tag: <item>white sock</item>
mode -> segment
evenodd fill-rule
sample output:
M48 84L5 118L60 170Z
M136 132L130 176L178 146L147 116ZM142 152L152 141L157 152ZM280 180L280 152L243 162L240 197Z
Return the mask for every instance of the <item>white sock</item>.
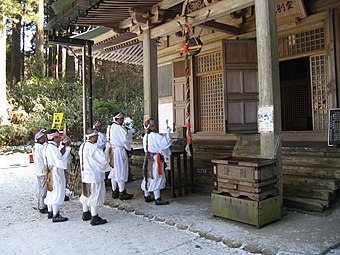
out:
M91 206L91 216L94 216L98 214L98 206Z
M160 190L158 189L153 191L154 195L154 196L156 200L160 198Z
M53 210L51 205L47 205L48 211L48 212L52 212Z
M125 181L119 181L118 184L119 188L119 192L123 192L125 188Z
M112 189L114 192L117 188L118 184L112 177L111 180Z
M59 211L59 206L57 205L52 205L53 215L53 217L57 216L57 215Z
M83 212L88 212L89 211L89 207L85 204L83 204Z
M146 189L144 192L145 197L149 196L150 195L150 191L149 193Z

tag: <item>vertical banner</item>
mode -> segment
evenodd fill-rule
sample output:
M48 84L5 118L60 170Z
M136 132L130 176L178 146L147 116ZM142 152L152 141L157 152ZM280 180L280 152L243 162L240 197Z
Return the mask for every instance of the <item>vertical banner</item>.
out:
M53 115L52 128L50 129L57 129L59 132L60 130L63 118L63 112L60 113L54 113Z

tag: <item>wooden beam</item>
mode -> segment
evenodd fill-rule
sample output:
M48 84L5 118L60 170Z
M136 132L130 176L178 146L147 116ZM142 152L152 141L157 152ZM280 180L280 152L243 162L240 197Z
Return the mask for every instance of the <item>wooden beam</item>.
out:
M152 10L167 10L175 6L184 2L184 0L165 0L158 3L156 4L150 8L152 14ZM119 26L121 29L125 29L131 27L129 26L133 25L133 21L132 17L129 17L120 22Z
M241 29L237 27L228 25L223 23L217 22L213 20L203 23L198 25L198 26L210 29L221 32L231 34L238 35L242 33L242 29Z
M212 4L208 6L194 12L190 13L189 22L194 26L204 23L207 17L207 13L211 10L208 18L207 21L219 18L235 11L254 5L255 0L245 0L241 1L237 0L222 0ZM184 24L185 20L185 17L179 17L169 22L151 29L151 38L155 38L173 34L182 29L179 27L179 23Z

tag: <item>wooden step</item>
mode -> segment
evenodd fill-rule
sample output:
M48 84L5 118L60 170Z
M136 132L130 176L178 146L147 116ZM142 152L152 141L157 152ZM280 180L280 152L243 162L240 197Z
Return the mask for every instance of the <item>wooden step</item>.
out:
M282 160L282 164L285 165L309 166L317 166L315 167L321 166L325 167L334 168L334 166L340 165L340 158L334 158L322 156L308 156L304 155L288 156L283 155Z
M304 176L311 176L321 178L326 178L333 179L331 178L340 179L340 168L332 167L324 167L320 165L318 166L305 166L297 165L285 164L282 166L282 170L283 174L299 175Z
M333 190L320 189L312 188L305 188L297 186L287 185L283 185L283 194L284 196L295 197L307 198L320 200L325 201L331 201L335 199L336 197L336 192Z
M283 199L283 205L289 208L300 209L307 211L316 212L322 212L327 209L329 208L329 202L315 199L299 198L298 197L284 196Z
M305 176L301 176L290 174L283 174L282 177L282 182L284 185L288 185L299 186L303 188L315 188L331 190L335 190L339 188L340 180L336 179L325 178L321 178Z

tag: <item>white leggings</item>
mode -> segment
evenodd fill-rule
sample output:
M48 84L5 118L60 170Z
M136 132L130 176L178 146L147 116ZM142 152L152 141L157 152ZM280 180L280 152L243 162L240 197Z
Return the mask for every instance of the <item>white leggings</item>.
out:
M153 191L154 195L154 197L156 200L160 198L160 190L158 189ZM149 196L150 194L150 192L145 190L144 193L145 197Z

